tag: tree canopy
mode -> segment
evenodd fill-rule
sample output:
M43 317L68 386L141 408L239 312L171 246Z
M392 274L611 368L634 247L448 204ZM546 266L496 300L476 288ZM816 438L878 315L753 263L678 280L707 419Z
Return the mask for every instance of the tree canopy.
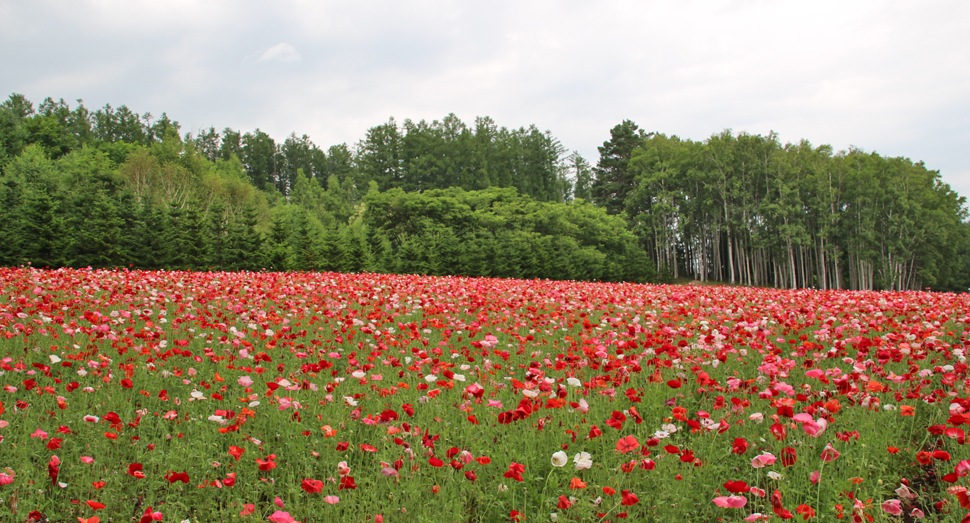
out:
M805 142L781 144L776 136L722 131L700 142L643 130L629 119L611 129L594 165L536 126L508 129L483 116L468 125L452 114L430 122L392 119L370 128L359 142L322 147L295 131L279 143L262 130L209 129L183 135L178 121L108 105L95 111L49 98L37 106L15 93L0 105L0 264L13 265L215 270L298 270L363 271L619 281L713 280L748 285L834 289L932 289L966 291L970 285L970 232L964 200L922 163L859 150L839 151Z

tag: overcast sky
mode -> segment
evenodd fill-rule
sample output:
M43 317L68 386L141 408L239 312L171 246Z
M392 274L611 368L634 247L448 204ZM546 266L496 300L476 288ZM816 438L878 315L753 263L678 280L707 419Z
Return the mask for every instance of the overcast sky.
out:
M783 142L803 139L845 150L850 146L925 162L959 193L970 197L970 1L793 1L771 0L701 1L399 1L99 0L0 0L0 97L21 92L37 105L45 98L82 99L90 109L124 104L137 113L165 111L187 131L211 126L249 131L258 127L280 141L292 132L306 134L322 148L345 142L352 145L389 117L434 120L453 112L471 126L476 116L491 116L500 127L539 126L594 163L611 127L628 118L646 129L700 141L725 128L763 134L776 130Z

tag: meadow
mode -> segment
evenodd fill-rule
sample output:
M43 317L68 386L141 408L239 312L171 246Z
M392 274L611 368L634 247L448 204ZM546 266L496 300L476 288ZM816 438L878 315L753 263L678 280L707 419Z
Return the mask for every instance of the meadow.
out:
M964 424L970 424L970 394L965 351L970 344L970 294L788 290L328 273L162 272L0 268L0 520L37 523L160 522L258 522L697 521L970 521L969 461Z

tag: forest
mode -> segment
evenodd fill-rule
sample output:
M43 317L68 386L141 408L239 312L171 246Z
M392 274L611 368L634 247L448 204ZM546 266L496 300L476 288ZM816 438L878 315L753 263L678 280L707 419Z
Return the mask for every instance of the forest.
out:
M391 119L369 129L357 143L321 147L294 132L280 142L259 129L186 132L166 115L137 114L124 105L93 110L48 98L36 106L22 95L13 94L0 105L0 262L10 266L202 270L374 272L521 278L654 282L695 280L783 288L967 291L970 286L970 237L966 201L921 162L802 142L781 144L775 134L761 135L725 130L699 142L644 130L628 119L616 125L600 148L595 165L535 126L510 130L483 116L468 125L452 114L434 122Z

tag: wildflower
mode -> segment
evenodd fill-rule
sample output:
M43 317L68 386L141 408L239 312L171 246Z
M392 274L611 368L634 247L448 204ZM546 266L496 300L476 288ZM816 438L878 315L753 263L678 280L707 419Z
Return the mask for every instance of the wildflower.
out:
M631 506L639 502L638 498L635 494L631 493L627 490L622 490L621 492L622 498L621 505L626 506Z
M720 496L713 499L714 504L723 508L743 508L747 503L747 499L742 496Z
M551 462L554 467L563 467L568 461L568 457L564 451L558 451L552 455Z
M901 501L896 499L891 499L884 502L881 506L882 510L892 515L897 516L901 515L902 513Z
M751 464L752 468L762 468L768 465L772 465L777 459L773 454L765 452L759 455L752 459Z
M635 450L641 446L634 436L630 435L622 438L618 441L616 446L617 450L621 453L626 453Z
M575 470L590 469L592 465L591 455L586 452L580 452L574 456L573 462L575 463Z
M308 493L315 494L321 492L324 486L322 481L311 479L304 479L301 483L301 488Z
M271 516L267 517L268 520L274 523L294 523L295 519L287 512L279 511L275 511Z
M829 444L827 444L821 455L821 459L824 461L829 462L833 461L839 457L840 453Z
M578 478L573 477L570 483L569 488L574 490L579 489L585 489L587 484Z
M502 475L503 477L516 480L520 482L524 480L522 473L524 470L524 465L512 462L509 467L508 471Z

